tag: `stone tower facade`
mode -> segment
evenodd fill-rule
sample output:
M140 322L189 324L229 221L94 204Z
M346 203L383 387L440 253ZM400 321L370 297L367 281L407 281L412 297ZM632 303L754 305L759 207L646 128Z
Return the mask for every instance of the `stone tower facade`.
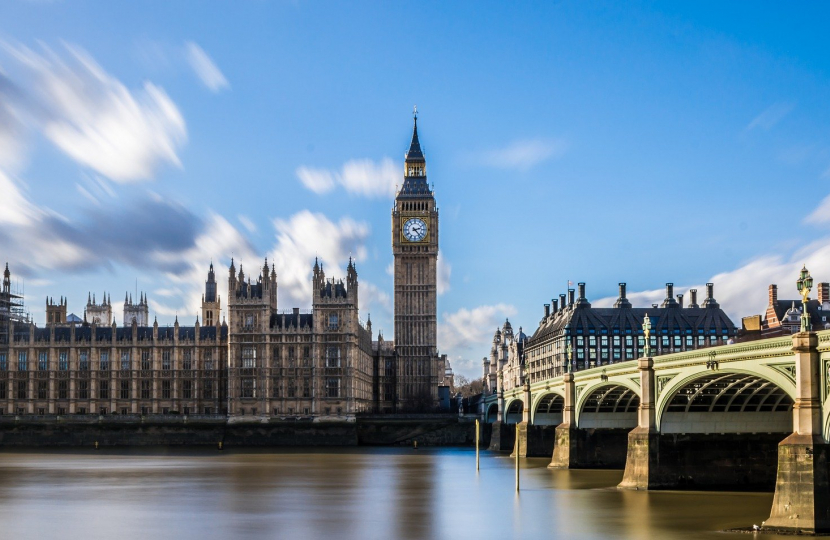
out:
M47 325L66 324L67 320L67 306L66 301L62 296L58 303L54 303L53 298L47 298L46 303L46 319Z
M149 323L149 312L147 299L145 294L141 292L139 301L137 303L133 303L132 296L129 294L125 294L125 299L123 311L123 322L124 326L128 326L134 323L140 326L147 326Z
M220 297L217 293L217 284L215 278L213 263L211 262L208 274L208 278L205 283L205 291L202 297L201 314L202 312L202 323L206 326L214 326L219 322L221 307L221 301Z
M85 309L85 315L86 319L89 323L93 323L99 326L108 326L113 322L112 317L112 307L111 302L107 293L104 293L101 304L97 303L94 293L88 293L88 302Z
M395 348L397 359L397 409L420 409L432 407L438 400L437 388L444 375L437 349L437 265L439 230L439 217L434 194L427 183L426 162L418 138L416 114L410 147L405 158L404 181L396 196L392 216L392 244L394 260L394 316Z

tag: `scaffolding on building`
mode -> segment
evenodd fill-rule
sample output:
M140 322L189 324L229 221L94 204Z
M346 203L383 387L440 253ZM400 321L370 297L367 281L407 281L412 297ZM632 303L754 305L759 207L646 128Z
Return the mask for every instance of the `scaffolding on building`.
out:
M7 274L4 277L2 289L0 289L0 348L7 348L13 337L15 330L29 325L31 320L29 314L25 309L23 287L11 281Z

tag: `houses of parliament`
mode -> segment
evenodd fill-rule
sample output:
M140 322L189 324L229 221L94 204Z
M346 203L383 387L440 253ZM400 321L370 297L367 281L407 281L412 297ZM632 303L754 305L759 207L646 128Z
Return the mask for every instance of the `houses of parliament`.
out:
M23 297L14 290L8 263L5 268L0 299L0 415L165 415L227 415L231 418L348 418L360 413L391 413L435 410L449 365L437 348L437 297L438 211L434 195L427 182L425 158L419 142L416 115L410 147L405 156L404 179L393 204L391 233L394 259L394 342L373 335L370 319L364 326L359 319L359 282L356 264L350 259L344 279L329 278L317 260L312 267L312 308L310 313L278 307L278 274L268 261L248 274L232 260L227 272L226 319L221 317L222 300L213 263L208 268L200 314L193 326L160 326L156 320L150 323L147 297L142 292L136 300L126 295L121 326L113 317L111 296L88 296L83 319L67 314L67 300L46 298L46 327L37 327L23 311Z

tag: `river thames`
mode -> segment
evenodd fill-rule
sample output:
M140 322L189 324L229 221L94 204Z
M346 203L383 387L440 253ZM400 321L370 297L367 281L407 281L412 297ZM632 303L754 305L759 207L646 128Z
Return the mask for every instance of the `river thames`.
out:
M522 459L520 492L516 494L513 459L482 452L481 470L476 473L474 449L339 448L322 450L215 451L201 450L103 450L0 452L0 539L42 538L193 539L285 538L300 539L422 539L507 538L741 539L753 535L724 533L725 529L759 524L769 515L772 493L692 492L627 492L614 489L623 471L548 471L546 459Z

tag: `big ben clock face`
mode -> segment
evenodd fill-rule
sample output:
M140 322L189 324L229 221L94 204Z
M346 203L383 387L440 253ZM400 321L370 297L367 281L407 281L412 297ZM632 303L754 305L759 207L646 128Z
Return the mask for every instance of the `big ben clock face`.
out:
M420 242L424 240L427 234L427 224L422 218L408 218L405 222L402 228L403 237L410 242Z

